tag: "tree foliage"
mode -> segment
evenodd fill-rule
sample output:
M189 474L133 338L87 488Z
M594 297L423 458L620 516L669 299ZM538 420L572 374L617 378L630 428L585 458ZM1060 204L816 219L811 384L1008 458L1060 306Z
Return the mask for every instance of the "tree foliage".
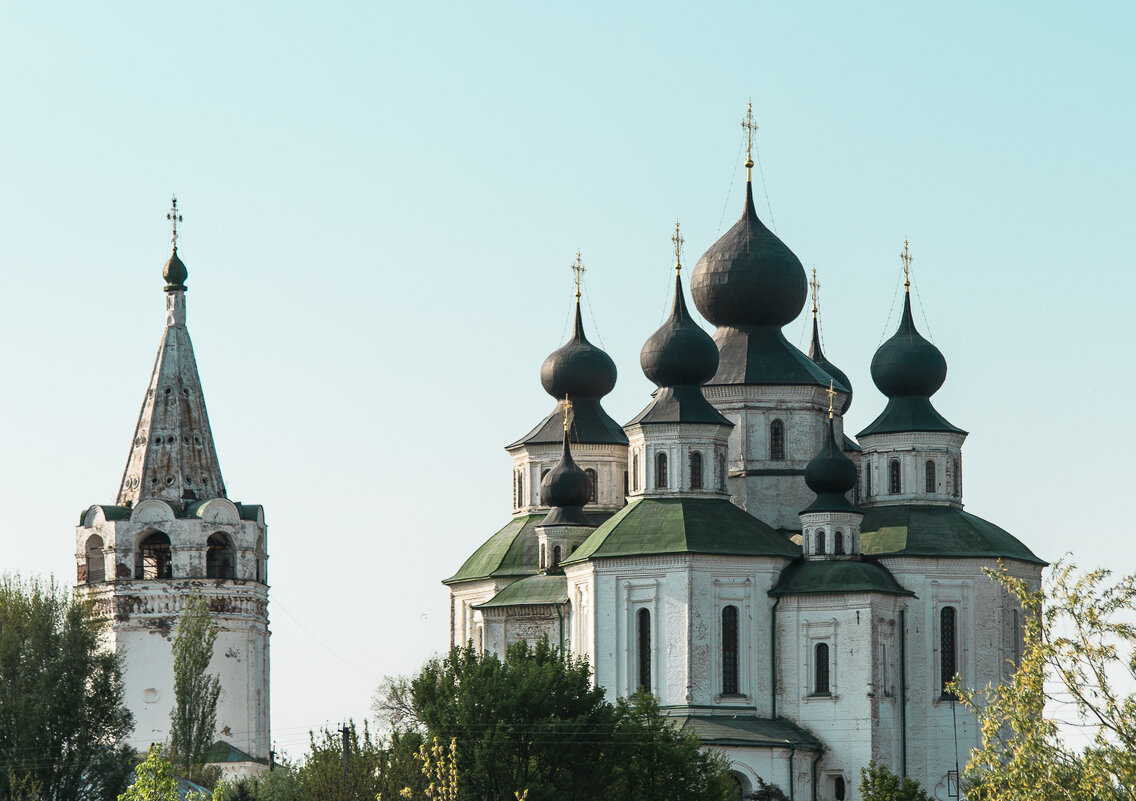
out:
M592 685L588 662L566 655L543 639L533 646L521 641L510 646L503 659L492 653L480 654L470 647L455 648L445 657L429 661L409 684L414 717L426 735L443 743L455 742L460 801L496 801L527 792L529 801L581 801L602 798L618 801L648 797L672 801L727 799L730 778L719 757L699 750L696 740L675 730L648 694L614 705L605 702L603 689Z
M132 716L125 707L121 666L117 654L100 648L99 637L106 623L96 617L92 603L80 600L54 582L0 575L0 752L0 798L35 798L39 801L113 800L126 784L134 755L122 743L133 727Z
M181 801L179 790L179 783L172 764L162 756L160 745L150 748L145 760L135 767L135 777L129 788L118 797L118 801ZM191 791L187 795L186 801L225 801L224 788L218 787L211 796Z
M348 746L345 773L342 733L324 728L318 737L312 733L310 750L297 773L303 798L313 801L373 801L380 794L385 798L397 798L403 787L422 788L426 783L416 757L423 740L417 733L394 731L386 741L376 737L365 723L361 733L352 720L346 725Z
M860 770L860 801L932 801L931 797L922 788L919 782L908 777L899 777L885 766L873 762Z
M1136 574L1112 583L1110 570L1081 571L1064 559L1053 567L1043 589L1037 590L1003 570L990 575L1016 597L1024 613L1024 646L1019 664L1010 681L998 687L960 690L961 701L978 715L982 746L973 752L965 774L968 797L980 801L1033 801L1037 799L1136 799L1136 631ZM1075 748L1065 741L1071 731L1087 740L1082 748Z
M175 705L170 714L171 723L170 742L171 751L187 779L199 776L207 749L212 745L215 732L217 707L221 689L219 676L207 672L212 659L217 631L204 598L194 595L188 601L179 621L177 633L173 644Z

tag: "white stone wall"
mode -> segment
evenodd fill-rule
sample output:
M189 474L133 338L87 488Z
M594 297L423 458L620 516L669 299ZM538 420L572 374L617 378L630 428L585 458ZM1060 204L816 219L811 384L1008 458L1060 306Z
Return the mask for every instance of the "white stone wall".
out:
M723 467L728 468L728 427L719 425L673 424L630 425L625 431L629 439L627 468L630 474L629 497L634 498L655 495L674 497L722 497L728 494L728 484L723 481ZM692 488L691 457L696 452L702 456L702 488ZM661 482L658 469L660 453L666 457L666 480Z
M224 499L213 499L200 509L201 517L178 518L163 500L147 500L134 507L129 520L107 520L101 507L91 507L76 531L76 556L81 578L88 575L87 544L93 534L101 538L106 581L80 584L81 588L113 622L105 642L123 656L127 706L135 716L134 744L139 748L168 739L169 715L174 705L171 648L180 614L190 596L203 596L210 605L218 631L210 670L220 676L222 695L218 705L217 737L266 762L270 751L269 637L266 586L267 534L263 518L242 521L235 505ZM135 546L149 533L161 531L170 537L173 579L135 579ZM205 545L210 534L225 532L236 551L235 579L205 579Z
M962 461L961 448L967 435L945 432L904 432L899 433L868 435L861 440L863 451L860 464L861 504L866 507L878 504L930 504L962 506ZM892 491L890 464L894 461L899 463L900 484L898 493ZM927 462L934 463L935 490L927 492Z
M482 609L485 631L485 649L502 655L511 644L523 640L533 643L546 636L550 644L556 646L567 639L568 619L563 609L558 612L558 607L543 605Z
M625 472L627 468L627 446L619 444L593 444L572 442L571 449L573 459L581 469L595 471L597 484L597 502L585 505L585 512L594 511L616 512L626 504L624 490ZM556 466L562 456L562 443L550 444L522 445L509 450L513 459L512 490L513 515L548 511L548 507L540 503L540 484L544 474Z
M450 647L461 646L472 643L479 651L488 647L483 616L481 612L473 607L491 600L502 589L515 580L494 578L460 583L449 586L451 601L451 632Z

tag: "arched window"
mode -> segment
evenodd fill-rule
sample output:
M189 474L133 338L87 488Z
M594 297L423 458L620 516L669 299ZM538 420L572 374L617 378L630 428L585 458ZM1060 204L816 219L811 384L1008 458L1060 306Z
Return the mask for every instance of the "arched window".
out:
M899 494L901 491L901 474L900 463L898 459L892 459L889 464L889 490L891 494Z
M784 423L780 420L774 420L770 426L770 460L783 460L785 456Z
M830 679L829 648L828 644L823 642L816 644L814 651L815 658L814 673L814 694L830 694Z
M145 537L141 542L136 553L135 574L136 579L165 579L172 578L172 554L170 540L167 534L160 532L153 532Z
M719 454L719 490L722 492L726 492L728 487L728 477L725 454Z
M656 489L665 489L668 485L668 462L666 453L658 453L656 456Z
M558 567L561 560L561 546L557 545L553 547L553 552L551 568L554 569Z
M524 492L523 471L518 470L516 476L516 505L519 509L524 506Z
M596 503L598 499L598 493L597 474L595 470L591 468L587 468L585 472L590 482L591 492L590 502Z
M235 579L235 551L227 535L220 533L213 533L208 539L206 557L206 577L217 579Z
M834 553L838 555L842 555L845 553L844 546L844 537L843 532L839 530L835 532L834 539Z
M722 612L722 694L727 695L738 693L738 666L739 660L738 637L738 607L730 605L725 607Z
M633 461L632 465L633 475L632 474L633 482L633 490L638 491L640 487L640 478L639 453L637 449L633 454Z
M86 583L93 583L105 581L105 558L103 552L103 540L99 535L93 534L87 539L85 546Z
M637 613L638 667L639 689L651 693L651 618L649 610L643 608Z
M821 555L826 554L826 540L825 531L822 529L817 529L814 534L815 544L814 554Z
M954 475L954 493L956 497L961 497L962 491L962 478L959 461L956 457L953 461Z
M845 779L841 776L834 777L833 786L833 794L836 801L845 801L846 795L846 784Z
M934 493L936 490L936 473L935 462L932 460L927 460L925 464L925 493Z
M957 673L956 642L956 611L954 607L944 606L940 613L940 678L941 690L943 697L953 697L947 686L955 677Z
M870 498L872 494L871 466L870 461L864 470L865 484L864 494L865 498Z
M697 451L692 451L689 458L690 482L690 488L694 490L703 488L703 463L702 454Z
M546 546L542 543L539 547L539 569L543 570L546 569L547 564L546 559Z

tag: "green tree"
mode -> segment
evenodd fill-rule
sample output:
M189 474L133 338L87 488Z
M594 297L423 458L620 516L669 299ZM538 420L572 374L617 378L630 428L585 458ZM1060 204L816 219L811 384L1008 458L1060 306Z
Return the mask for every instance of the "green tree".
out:
M274 769L257 776L243 779L225 786L225 801L241 801L241 799L252 799L252 801L307 801L308 797L304 793L297 768L289 763L276 763Z
M1136 799L1136 665L1136 573L1112 583L1110 571L1104 569L1082 572L1065 559L1053 566L1041 590L1002 571L990 571L991 577L1014 595L1023 610L1024 646L1017 669L1008 683L977 689L959 688L960 701L975 712L980 725L981 747L972 752L966 771L967 796L978 801L1015 801L1029 799ZM1065 723L1088 743L1078 750L1064 742L1060 728Z
M116 654L100 647L99 637L107 622L97 617L91 602L81 600L54 582L3 575L0 579L0 738L0 798L34 797L39 801L111 801L126 785L134 757L123 742L133 727L132 717L125 707L121 665Z
M385 798L396 799L405 786L417 791L425 787L426 781L416 757L423 740L416 732L393 731L387 740L376 737L365 723L360 733L353 721L347 723L347 756L345 773L342 731L322 729L319 735L311 734L310 750L296 773L302 798L311 801L373 801L380 794ZM256 801L265 801L257 789Z
M170 714L171 723L170 742L171 752L187 778L200 777L205 753L214 740L217 705L221 689L219 676L207 673L213 654L217 631L205 598L194 596L189 598L179 621L177 633L173 644L175 705Z
M640 792L658 791L663 799L710 801L728 797L729 777L718 758L699 751L696 741L675 731L649 695L614 706L605 701L603 689L592 685L589 663L565 654L542 639L533 646L521 641L509 647L503 659L492 653L480 654L470 647L455 648L445 657L429 661L410 684L414 715L427 736L445 744L456 740L456 761L461 801L498 801L527 791L529 801L580 801L601 798L619 801L641 798ZM667 776L676 784L665 787Z
M179 783L172 764L162 756L160 745L150 748L145 760L135 767L135 779L128 789L118 797L118 801L182 801L179 792ZM211 796L194 792L188 793L186 801L225 801L224 788L218 787Z
M919 782L908 777L899 777L885 766L872 762L860 771L860 791L861 801L932 801L931 797L923 790Z

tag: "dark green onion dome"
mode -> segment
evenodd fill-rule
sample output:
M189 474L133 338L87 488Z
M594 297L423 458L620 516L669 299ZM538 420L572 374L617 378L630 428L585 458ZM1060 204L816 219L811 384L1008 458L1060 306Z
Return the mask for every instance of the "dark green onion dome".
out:
M557 405L551 413L524 437L506 447L510 449L524 445L560 443L563 428L565 395L574 404L569 417L573 439L578 443L627 445L628 440L620 425L612 419L601 406L600 399L614 388L617 372L615 364L605 352L588 342L584 333L580 305L577 301L573 336L567 343L548 356L541 367L541 382L546 391L557 399Z
M700 387L716 374L719 359L718 350L712 338L691 317L684 298L680 277L676 275L674 300L670 317L647 341L641 350L641 366L645 375L659 387L648 407L627 425L647 423L704 423L732 426L731 422L719 413L704 397Z
M852 385L845 373L833 364L825 357L821 346L818 321L814 315L812 339L808 355L812 360L839 383L843 385L849 390L840 409L841 415L845 414L851 405L852 397Z
M804 475L805 483L817 496L816 500L802 512L858 512L861 511L847 500L846 494L855 487L858 479L856 466L844 453L841 447L843 441L836 436L835 421L830 418L823 427L823 441L820 449L806 467Z
M706 319L718 326L784 326L796 318L804 307L807 294L807 281L804 268L793 252L759 220L754 207L751 184L747 181L745 206L742 216L729 231L713 244L699 260L692 276L692 292L697 307Z
M165 292L186 291L185 282L188 276L187 268L178 255L176 246L174 248L170 257L163 267L162 275L166 282Z
M590 527L593 525L583 513L582 507L592 499L592 481L587 475L574 461L570 452L568 432L564 431L562 457L554 468L547 473L541 481L540 490L542 504L552 508L542 525L573 525Z
M573 400L588 398L598 399L611 392L616 383L617 371L613 360L602 350L591 344L586 338L583 329L580 305L577 301L576 307L574 333L568 342L548 356L542 365L540 375L542 387L558 401L567 396Z
M915 327L911 306L910 293L906 293L903 312L897 332L879 347L872 360L871 371L874 383L889 400L885 409L878 418L856 436L876 434L917 431L967 433L951 424L931 406L930 398L944 383L947 372L946 360L940 350L921 335Z

